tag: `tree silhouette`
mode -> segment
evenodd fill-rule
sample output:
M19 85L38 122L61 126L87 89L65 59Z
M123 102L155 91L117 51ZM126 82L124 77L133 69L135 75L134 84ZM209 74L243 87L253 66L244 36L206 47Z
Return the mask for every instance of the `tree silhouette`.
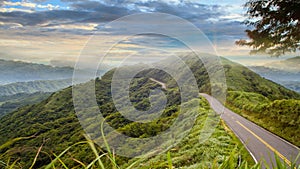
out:
M248 19L244 23L253 30L246 30L247 35L251 39L248 41L243 39L235 42L237 45L248 46L252 47L251 53L266 53L272 56L279 56L284 54L287 52L295 52L300 49L300 0L250 0L245 4L247 11Z

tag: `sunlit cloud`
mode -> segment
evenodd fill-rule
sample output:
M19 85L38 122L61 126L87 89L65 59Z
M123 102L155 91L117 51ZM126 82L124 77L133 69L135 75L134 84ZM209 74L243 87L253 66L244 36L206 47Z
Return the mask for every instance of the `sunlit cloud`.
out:
M22 1L20 2L13 2L9 1L5 1L1 4L8 7L8 9L19 9L17 8L11 8L11 6L17 6L21 7L30 8L31 10L36 9L49 9L47 10L59 9L59 5L55 5L49 4L43 5L35 3Z
M29 9L24 9L9 7L10 8L5 7L7 8L0 8L0 12L6 13L11 12L21 12L32 13L35 12Z
M47 28L52 29L50 28L55 29L73 30L76 29L83 30L92 31L97 29L98 24L94 23L90 23L84 24L80 23L82 24L62 24L51 26L47 26Z
M203 44L202 49L209 49L208 45L213 45L218 53L223 56L242 55L248 55L249 49L244 47L235 46L234 41L246 37L244 32L245 28L240 22L244 20L242 2L235 0L229 2L212 0L203 0L199 1L193 0L143 0L139 1L127 0L123 1L113 0L94 1L70 0L44 1L42 0L28 0L26 1L2 1L0 7L0 58L24 60L48 64L60 64L73 65L91 36L96 32L100 36L99 41L100 43L90 50L90 55L96 55L109 49L113 46L110 52L111 62L115 59L123 59L129 55L134 55L134 58L138 60L145 56L145 51L149 51L149 56L160 58L171 52L175 53L183 51L184 47L177 40L156 36L135 36L128 39L118 39L130 33L121 25L118 27L111 27L106 24L123 16L138 13L160 12L178 16L189 21L199 28L208 38L212 44ZM195 36L186 31L178 24L165 22L165 26L157 29L167 29L169 25L183 31L187 39L191 41L199 40ZM137 26L158 25L156 22L149 20L141 20L140 25L134 23ZM92 57L86 59L87 64L94 61ZM117 39L121 42L116 45L111 42ZM153 49L157 48L166 51L158 51ZM123 25L132 23L122 23Z

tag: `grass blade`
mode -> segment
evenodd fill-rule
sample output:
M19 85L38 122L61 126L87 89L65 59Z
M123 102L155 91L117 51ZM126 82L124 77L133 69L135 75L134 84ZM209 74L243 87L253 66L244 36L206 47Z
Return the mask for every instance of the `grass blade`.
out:
M169 169L172 169L173 168L172 163L172 161L170 151L168 151L167 155L168 165Z
M86 141L81 141L83 142L79 142L74 144L70 146L61 153L53 160L52 159L51 163L46 166L45 169L50 169L53 165L54 167L54 163L56 163L59 159L61 157L74 146L82 144L86 144L88 142Z

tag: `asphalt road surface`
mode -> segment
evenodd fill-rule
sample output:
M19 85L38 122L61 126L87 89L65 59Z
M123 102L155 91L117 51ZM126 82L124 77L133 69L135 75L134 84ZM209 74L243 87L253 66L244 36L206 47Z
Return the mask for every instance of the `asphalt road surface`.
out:
M200 93L201 96L205 97L208 101L211 107L216 113L221 114L221 117L230 128L241 141L254 159L256 163L261 162L262 168L265 168L266 163L272 169L272 164L276 165L275 158L275 154L283 161L290 166L292 161L293 163L300 152L300 149L296 146L275 135L250 121L228 109L223 106L218 100L213 97L209 95L204 93ZM157 80L150 78L150 80L160 84L162 88L167 89L166 84ZM300 165L300 157L296 162L297 165Z
M287 165L291 165L291 161L294 161L296 157L300 152L299 148L286 141L255 124L226 108L217 100L211 96L206 94L199 94L206 98L210 105L213 110L221 115L221 117L225 122L242 142L247 149L250 153L256 162L262 162L263 168L265 167L264 160L268 165L268 166L272 168L272 163L275 164L275 158L274 154L277 154L281 160L285 161ZM299 165L300 163L300 159L298 159L296 163Z

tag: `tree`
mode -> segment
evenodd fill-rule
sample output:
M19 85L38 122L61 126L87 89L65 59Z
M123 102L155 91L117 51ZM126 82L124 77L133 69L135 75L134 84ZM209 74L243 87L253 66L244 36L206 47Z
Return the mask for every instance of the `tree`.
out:
M249 46L253 48L251 53L266 53L272 56L279 56L284 54L288 52L295 52L300 49L300 0L249 0L245 5L247 11L248 19L244 23L254 30L246 30L247 35L251 40L242 40L236 41L236 45Z

